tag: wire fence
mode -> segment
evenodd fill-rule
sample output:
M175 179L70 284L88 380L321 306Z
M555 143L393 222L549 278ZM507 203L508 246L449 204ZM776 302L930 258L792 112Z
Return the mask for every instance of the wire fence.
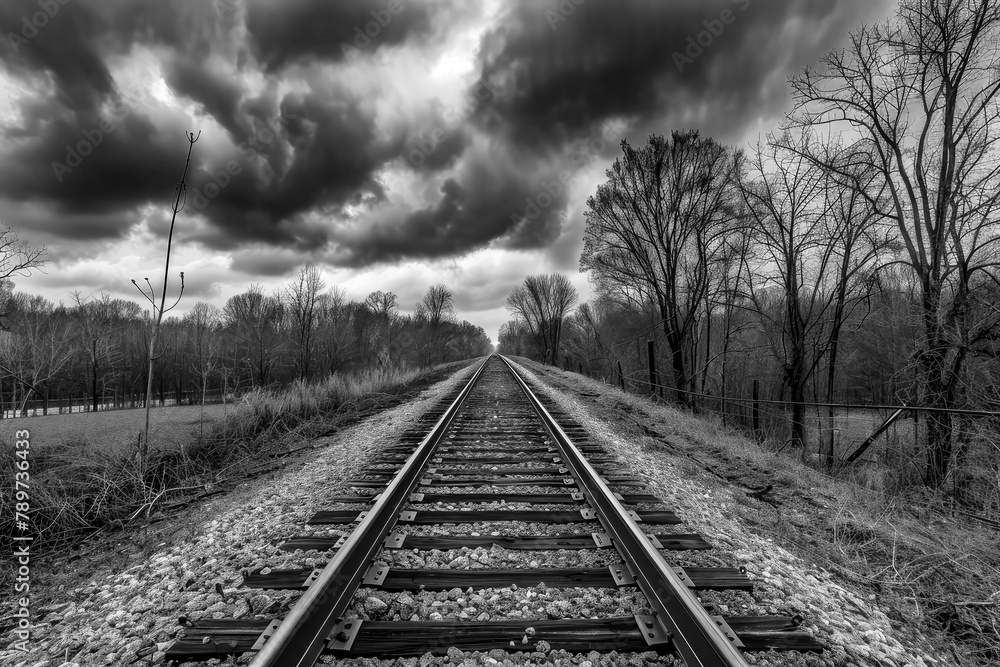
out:
M802 402L760 398L756 390L751 396L725 396L678 390L662 383L655 368L626 371L617 363L598 379L618 386L629 393L649 396L680 405L679 394L688 397L688 403L697 414L708 416L753 438L766 449L798 455L810 466L841 481L849 481L866 488L895 493L924 488L929 462L929 415L948 414L951 423L950 438L952 448L947 475L939 489L950 501L951 511L1000 527L1000 411L934 408L904 405ZM803 410L803 437L800 443L793 439L793 415L796 404Z
M0 411L0 419L4 419L69 414L78 414L87 412L135 409L144 407L143 395L138 394L100 395L95 405L94 396L82 397L51 397L47 399L11 400L5 401ZM154 396L152 407L162 407L192 405L211 404L227 403L239 400L240 394L220 389L205 390L204 397L201 390L193 390L160 394Z

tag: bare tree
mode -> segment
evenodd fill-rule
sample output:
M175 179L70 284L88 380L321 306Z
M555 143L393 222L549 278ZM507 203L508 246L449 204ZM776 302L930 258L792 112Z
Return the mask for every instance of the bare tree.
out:
M203 426L204 409L209 377L218 363L218 355L222 342L219 332L222 322L222 313L216 306L203 302L197 302L183 318L182 323L185 327L188 347L193 361L192 367L197 376L200 393L201 416L199 424Z
M862 197L853 184L866 184L866 191L870 197L877 200L885 197L884 184L878 183L874 173L849 167L844 168L852 174L852 181L846 182L832 171L826 174L827 199L830 203L825 224L825 233L833 250L830 269L822 275L831 304L828 310L827 336L825 342L827 358L826 403L833 403L841 345L841 337L846 322L854 320L859 326L871 311L871 295L877 283L876 279L879 264L895 246L892 229L866 197ZM835 407L828 407L828 425L829 435L823 454L826 465L833 466L835 444L834 427ZM835 151L842 155L846 154L839 146L830 145L825 152Z
M9 280L13 275L25 276L29 275L32 269L41 267L45 263L46 247L36 247L20 240L15 232L4 224L0 223L0 283L7 287L0 295L0 330L6 329L5 320L10 303L8 298L12 293L13 283Z
M512 290L507 299L507 308L526 323L536 340L545 363L556 363L559 356L563 321L579 298L576 290L563 274L545 274L526 278L524 284Z
M758 143L748 160L748 173L741 179L741 191L751 219L755 243L761 257L747 272L748 295L755 313L765 325L774 354L783 367L783 387L788 389L792 403L791 440L804 446L806 388L824 359L829 359L829 380L833 382L840 331L852 305L865 295L857 278L863 278L885 246L877 234L879 216L870 209L859 211L859 203L840 189L824 170L805 156L812 138L807 132L795 138L788 133L781 137L769 136L767 144Z
M470 359L489 354L492 346L489 338L482 328L463 320L462 322L455 325L455 334L453 338L453 347L457 360Z
M595 360L604 371L609 370L611 363L608 324L609 299L599 298L594 301L581 304L576 310L572 319L582 338L581 342L582 346L581 357L587 361L588 369Z
M996 282L997 205L1000 194L1000 162L997 158L1000 80L996 75L1000 59L996 46L1000 27L1000 6L992 0L902 0L894 18L855 30L847 47L827 54L818 68L808 68L792 80L796 104L794 122L806 126L842 126L863 139L852 161L876 172L889 195L886 202L869 195L867 183L854 183L856 189L879 213L894 222L904 247L901 258L919 278L923 337L916 354L920 370L920 401L925 406L948 409L963 404L962 383L969 348L996 327L995 316L971 320L971 287L978 274ZM926 485L939 486L946 477L953 450L952 419L947 411L928 415ZM848 179L845 163L813 158Z
M372 317L365 323L364 332L369 353L369 360L377 362L382 368L391 365L394 334L398 327L396 310L398 305L398 298L396 294L379 290L371 293L366 297L365 304Z
M123 343L118 334L129 320L139 319L141 310L137 304L120 299L113 299L109 294L102 292L99 298L85 297L78 291L74 291L71 295L74 305L69 314L76 324L76 335L80 353L88 361L92 399L92 409L97 412L104 389L109 382L113 383L124 356Z
M749 160L749 175L741 181L741 191L750 213L758 246L764 249L761 265L748 272L749 295L756 314L768 325L765 330L774 334L770 339L772 349L783 368L783 387L789 390L792 407L792 441L804 446L804 405L807 383L818 364L820 356L810 343L823 323L819 296L820 276L830 260L832 249L822 232L826 215L823 172L804 157L781 149L770 138L767 144L758 143Z
M416 303L415 314L418 325L424 330L425 335L420 348L421 365L428 366L433 365L435 357L444 358L444 348L456 334L453 301L453 294L442 284L430 286L420 302Z
M351 347L357 342L352 321L352 309L342 288L334 287L329 292L321 294L317 306L317 330L318 344L325 371L329 373L337 372L349 359Z
M227 301L223 310L223 320L233 331L244 350L245 358L251 372L251 378L255 385L262 386L267 384L276 361L276 352L282 343L281 328L284 312L283 306L279 297L274 295L266 295L260 285L252 284L245 293L231 297Z
M529 347L529 341L532 336L526 322L522 319L514 319L501 325L498 334L498 352L502 354L518 356L522 356L526 354Z
M48 402L48 383L68 366L74 351L71 344L73 336L69 321L65 314L57 315L52 303L39 295L14 294L10 313L10 332L13 342L3 361L3 368L18 381L35 392L43 401L43 414L47 414ZM25 391L23 401L27 400L30 392Z
M307 265L300 270L292 281L284 290L284 297L290 326L293 332L293 339L296 355L295 365L299 379L305 380L309 374L313 340L318 320L317 309L321 293L326 286L320 269L312 265Z
M750 326L751 315L747 312L745 287L749 278L749 264L754 253L753 233L748 214L744 207L736 213L737 220L733 230L727 235L715 258L713 286L707 294L710 324L714 316L720 320L716 330L721 340L714 355L710 350L712 330L706 332L706 351L702 383L703 391L708 392L710 371L717 365L718 392L724 400L728 395L729 385L730 355L734 353L745 357L744 350L737 350L741 333Z
M691 404L696 350L692 338L711 286L713 256L721 250L733 213L734 158L730 150L694 131L673 133L669 142L661 136L650 136L647 146L636 150L623 140L623 154L607 172L608 179L587 202L587 224L580 270L593 271L604 290L614 290L636 304L653 303L658 310L664 334L669 345L677 399L681 404Z
M177 214L183 208L186 201L186 177L194 144L200 136L200 131L197 137L190 133L184 132L189 144L186 160L181 179L175 187L174 201L172 207L172 215L168 235L164 269L164 279L157 306L157 293L148 279L144 279L149 291L142 287L133 279L132 282L150 303L153 315L153 328L149 343L147 371L147 381L144 425L139 442L138 454L140 462L144 462L148 454L149 440L149 423L151 403L154 362L161 353L157 351L157 344L163 317L178 304L184 292L184 274L180 271L180 288L177 299L171 307L167 308L165 304L169 277L169 267L173 232Z

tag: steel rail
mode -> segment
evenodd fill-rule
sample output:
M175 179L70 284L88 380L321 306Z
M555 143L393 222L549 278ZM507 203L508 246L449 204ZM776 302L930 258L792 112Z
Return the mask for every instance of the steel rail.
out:
M312 667L323 651L333 630L347 609L353 596L383 545L383 541L398 519L399 513L409 500L409 495L419 482L420 474L430 459L434 450L482 374L489 357L481 364L462 391L419 444L406 462L343 545L297 602L251 662L251 667Z
M564 462L570 467L587 500L596 512L599 520L613 542L660 622L688 667L749 667L742 655L656 549L598 473L589 463L516 371L509 360L501 356L559 449Z

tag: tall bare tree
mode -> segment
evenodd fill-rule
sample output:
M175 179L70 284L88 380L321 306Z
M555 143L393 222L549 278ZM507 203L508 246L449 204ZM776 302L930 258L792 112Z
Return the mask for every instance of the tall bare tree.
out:
M864 296L863 280L886 245L878 233L879 216L842 191L831 174L805 156L813 139L808 132L792 137L790 132L778 137L769 135L766 143L759 142L749 156L745 172L741 170L741 192L748 209L759 258L747 273L748 297L755 313L764 323L775 356L782 365L783 387L788 389L792 403L791 440L805 446L805 390L825 359L829 362L830 382L834 376L840 331L852 305Z
M396 311L398 304L398 297L395 293L378 290L367 295L365 302L371 316L364 324L364 330L362 335L368 347L369 359L378 363L382 368L392 364L393 335L398 327L398 315Z
M679 403L690 404L696 348L692 344L693 335L711 285L713 258L724 246L724 239L734 215L734 152L695 131L673 132L670 139L651 135L646 146L636 150L623 140L623 153L607 172L608 179L587 202L585 241L580 270L593 271L600 286L621 294L638 305L652 303L658 310L664 334L670 347L671 363Z
M545 362L554 364L558 361L564 319L578 300L578 292L563 274L546 274L527 277L522 285L517 287L508 295L506 308L526 323L536 340Z
M97 412L105 385L113 383L125 354L119 334L129 320L139 319L141 310L136 303L112 298L110 294L101 291L100 298L86 297L76 290L71 296L75 306L69 312L76 325L76 334L79 352L87 361L91 387L92 409Z
M321 294L317 306L317 342L319 349L319 355L322 360L325 372L334 373L349 361L351 348L357 341L352 320L353 310L342 288L334 286L329 292Z
M198 377L198 385L203 416L209 376L218 363L218 354L222 343L219 331L222 324L222 313L216 306L203 302L197 302L182 320L187 338L187 343L194 371Z
M157 294L151 282L145 278L146 287L140 287L133 278L132 282L150 303L152 310L152 331L149 343L144 425L139 442L138 453L140 462L144 462L148 454L149 440L149 428L154 362L162 352L157 350L157 343L164 315L175 307L179 302L184 292L184 273L180 271L180 289L176 300L169 308L165 306L169 277L169 270L173 233L177 215L186 202L186 179L194 143L201 137L185 132L185 136L189 142L187 156L180 180L175 187L174 200L172 206L172 215L168 233L164 269L164 280L159 295L159 305L157 305Z
M296 370L300 380L305 380L309 375L313 341L318 321L317 307L320 301L320 295L326 285L322 277L322 271L314 265L307 265L298 272L289 285L285 287L284 296L289 323L293 333L293 342L296 354Z
M243 348L245 360L250 369L253 383L258 386L266 385L270 380L272 369L277 361L276 352L283 342L281 332L284 310L281 299L275 295L266 295L260 285L252 284L245 293L228 298L223 311L223 320L232 329Z
M900 257L919 278L923 332L916 357L920 370L920 401L925 406L948 409L963 404L962 383L969 348L996 327L995 317L971 318L972 285L979 274L996 282L997 206L1000 195L1000 162L997 158L1000 80L996 74L1000 61L1000 6L992 0L902 0L894 18L855 30L847 47L827 54L818 67L806 69L792 81L796 104L794 122L804 126L841 126L862 139L852 161L838 163L815 156L825 166L850 179L846 164L860 164L878 174L889 195L887 203L869 194L869 184L855 182L856 189L882 215L894 222L904 247ZM926 484L937 487L945 480L953 451L952 418L946 411L928 415Z
M456 334L453 300L453 294L442 284L430 286L415 309L415 317L418 324L425 332L421 347L420 354L422 365L429 366L434 363L435 358L443 358L445 353L444 348Z

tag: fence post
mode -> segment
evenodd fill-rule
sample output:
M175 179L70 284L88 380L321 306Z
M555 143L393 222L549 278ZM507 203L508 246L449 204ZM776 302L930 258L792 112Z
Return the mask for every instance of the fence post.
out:
M647 341L648 372L650 385L650 392L655 394L658 386L658 381L655 363L655 341L651 339Z
M755 438L760 442L761 440L759 404L759 383L757 379L753 379L753 384L752 423L752 427Z
M618 360L617 363L619 383L620 388L624 393L625 389L625 386L622 365L620 360Z

